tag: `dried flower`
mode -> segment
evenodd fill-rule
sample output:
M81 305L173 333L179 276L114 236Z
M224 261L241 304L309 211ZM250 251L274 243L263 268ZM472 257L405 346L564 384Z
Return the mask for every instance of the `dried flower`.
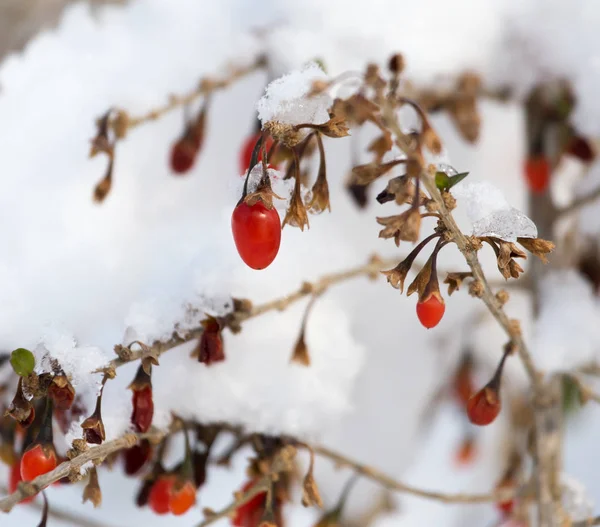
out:
M320 159L319 169L317 178L312 188L312 198L308 205L309 210L314 213L322 213L325 209L330 210L329 190L326 171L325 153L321 136L317 132L317 142L319 147Z
M414 206L401 214L387 217L377 217L377 222L385 227L379 233L379 238L394 238L397 247L401 241L417 242L419 236L421 220L421 214L417 207Z
M52 398L54 405L57 410L62 411L69 409L72 405L75 397L75 391L65 374L61 373L53 377L52 381L48 388L48 395Z
M94 465L89 471L89 480L83 491L83 503L90 501L93 505L95 509L101 504L102 500L102 493L99 485L98 478L97 469Z
M204 330L200 338L198 346L194 353L198 355L198 361L208 366L215 362L219 362L225 360L224 348L222 334L222 325L219 319L208 316L202 323Z
M137 432L147 432L152 422L154 409L151 376L144 368L142 364L138 368L136 375L129 387L132 391L132 407L131 422L134 426Z
M454 292L458 290L466 278L472 278L473 275L472 272L449 272L446 277L444 281L445 284L448 284L448 295L450 296Z
M17 421L21 426L25 428L31 425L35 417L35 410L30 401L26 399L23 393L22 381L23 377L19 377L16 393L10 405L6 411L5 415L8 415Z
M81 423L81 427L83 430L84 438L88 443L95 444L101 444L105 439L105 431L101 414L101 404L105 378L102 385L101 390L97 398L95 409L92 415L86 419Z
M542 260L543 263L547 263L546 255L552 251L555 247L555 244L553 242L537 238L517 238L518 243L519 243L527 250Z
M298 227L303 231L305 226L309 227L307 211L302 199L301 192L301 187L299 175L299 162L296 157L294 163L296 168L295 177L295 184L288 209L282 223L282 228L287 224Z

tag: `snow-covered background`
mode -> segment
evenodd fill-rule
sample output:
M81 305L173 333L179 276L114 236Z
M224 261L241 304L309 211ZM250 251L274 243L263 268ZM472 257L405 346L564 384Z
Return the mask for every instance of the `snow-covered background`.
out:
M137 115L163 103L169 93L188 91L202 75L222 72L227 61L247 62L266 47L274 77L321 58L331 75L363 68L368 60L384 63L392 52L403 51L407 60L406 76L420 84L445 82L466 69L478 70L490 86L510 85L521 95L538 80L569 76L579 101L574 122L584 133L599 135L600 40L597 35L600 7L594 0L568 2L532 0L372 1L132 0L126 7L102 7L93 17L84 3L67 8L58 29L37 35L22 53L7 57L0 67L0 241L1 349L27 347L63 358L74 372L90 370L112 357L112 345L137 338L146 341L170 335L176 323L193 324L188 306L211 312L224 308L232 295L260 303L279 296L318 276L365 262L372 253L406 255L410 248L379 239L375 216L394 209L372 202L366 210L357 210L342 187L351 163L351 139L325 140L333 211L311 219L309 231L285 227L279 256L268 269L257 273L242 265L231 239L230 214L239 196L238 152L251 129L268 76L258 72L213 97L205 145L194 170L184 179L171 176L167 162L169 147L181 130L184 115L177 111L135 130L118 145L113 190L101 207L91 201L91 191L106 167L104 158L87 159L95 119L114 104ZM360 279L334 287L318 301L308 323L307 341L314 364L309 370L288 363L306 302L247 322L239 335L225 334L227 361L207 368L189 358L190 345L166 353L154 374L156 425L165 424L172 409L185 416L233 421L261 431L289 433L315 439L420 487L454 492L490 490L503 466L497 454L503 440L504 420L477 432L478 459L471 467L456 469L453 456L465 433L464 418L454 404L444 403L425 430L420 426L422 412L455 365L461 345L472 343L482 360L478 380L485 383L497 360L504 337L491 321L469 335L461 328L482 306L462 291L449 298L443 323L429 333L416 322L413 298L402 297L383 280ZM525 211L526 197L520 173L524 154L523 115L519 105L482 102L482 137L475 147L461 141L445 115L434 120L451 163L474 182L493 181L513 206ZM540 319L553 333L530 326L528 298L514 291L508 313L522 318L537 357L548 367L563 367L561 360L572 345L582 361L598 354L600 335L587 331L599 309L588 284L570 274L547 278L548 307ZM134 483L115 470L100 470L104 507L81 506L79 486L49 490L50 503L102 520L107 527L131 525L192 525L201 519L200 507L182 518L161 518L133 506ZM378 525L489 525L498 517L493 505L449 506L398 495L399 511L379 521ZM585 483L592 498L600 499L600 478L588 467L600 426L600 412L589 406L568 429L564 470ZM120 435L128 425L130 394L125 388L136 370L125 366L106 387L103 412L108 437ZM217 510L242 483L245 454L239 454L232 469L212 468L198 501ZM327 503L332 504L348 474L334 471L325 460L317 462L317 476ZM1 525L35 524L40 513L22 505L0 520ZM353 511L366 508L378 488L364 481L353 495ZM451 248L443 252L438 265L444 269L466 270L459 254ZM313 524L317 512L289 508L290 526ZM80 376L76 389L93 402L97 381ZM522 386L523 374L518 361L509 361L508 374L516 387ZM499 278L490 250L482 256L490 275ZM592 170L584 183L590 188L600 181L600 169ZM368 130L357 133L359 145L369 142ZM249 32L256 28L267 30L260 41ZM574 311L566 320L563 298ZM586 228L593 235L593 209Z

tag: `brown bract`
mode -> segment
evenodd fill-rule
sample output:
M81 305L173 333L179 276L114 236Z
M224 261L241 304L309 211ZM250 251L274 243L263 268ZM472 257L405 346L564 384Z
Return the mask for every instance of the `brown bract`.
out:
M298 174L296 176L296 181L295 185L286 214L282 223L282 228L287 224L298 227L303 231L305 226L309 228L309 223L307 211L301 196L301 187Z
M89 472L89 480L83 491L83 503L89 501L93 504L94 508L98 507L102 501L102 495L98 480L97 470L96 467L92 467Z
M379 233L379 238L393 238L398 247L401 241L416 242L419 236L421 221L421 214L418 208L412 207L399 215L384 217L377 217L377 222L385 227Z
M458 290L466 278L473 278L473 272L448 272L446 277L444 281L445 284L448 284L448 295L450 296L454 292Z
M527 250L542 260L543 264L548 262L546 255L552 251L555 247L555 244L553 242L537 238L518 238L517 241Z
M411 295L416 291L421 299L426 287L430 281L432 266L432 262L431 257L421 269L413 281L409 286L407 292L407 296Z

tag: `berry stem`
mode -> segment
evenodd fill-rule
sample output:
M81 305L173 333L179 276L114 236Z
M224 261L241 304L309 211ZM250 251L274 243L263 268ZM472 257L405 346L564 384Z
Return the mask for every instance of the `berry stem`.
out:
M252 170L257 163L259 154L265 138L267 132L262 132L253 149L250 162L244 183L242 196L238 204L242 203L248 192L248 183L250 174Z
M194 476L191 447L189 439L187 427L184 422L182 432L184 437L185 445L185 456L179 473L182 481L194 481Z
M44 415L39 432L38 433L34 442L40 444L45 444L49 445L53 444L53 431L52 427L53 405L51 398L47 396Z

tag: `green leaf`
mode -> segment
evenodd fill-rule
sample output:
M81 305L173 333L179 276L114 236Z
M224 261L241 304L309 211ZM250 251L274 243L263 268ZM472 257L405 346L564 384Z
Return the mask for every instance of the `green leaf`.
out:
M448 176L445 172L436 172L435 178L435 182L437 187L440 191L447 191L468 176L469 172L458 173L458 174L452 176Z
M581 394L578 385L570 378L565 376L562 380L562 403L564 414L572 414L581 407Z
M327 73L327 70L324 62L322 58L318 57L316 57L310 62L316 63L324 73Z
M18 376L25 377L33 373L35 365L35 359L32 352L24 348L18 348L11 353L10 362L13 369Z

